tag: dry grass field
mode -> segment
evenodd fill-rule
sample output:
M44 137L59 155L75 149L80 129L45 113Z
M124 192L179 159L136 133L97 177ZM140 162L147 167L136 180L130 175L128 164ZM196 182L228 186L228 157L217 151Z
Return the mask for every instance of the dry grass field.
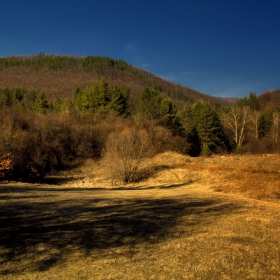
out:
M65 174L61 177L49 177L45 184L0 183L0 279L156 279L280 279L280 178L279 170L280 156L231 156L203 158L191 158L169 152L144 161L141 167L140 174L143 180L137 183L124 186L120 184L111 185L104 164L87 160L81 168Z

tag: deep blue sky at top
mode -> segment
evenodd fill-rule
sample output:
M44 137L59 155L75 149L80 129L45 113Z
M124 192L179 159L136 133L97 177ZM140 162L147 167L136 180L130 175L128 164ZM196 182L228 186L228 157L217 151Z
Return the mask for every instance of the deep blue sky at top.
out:
M276 0L163 0L27 0L1 0L0 7L0 56L35 54L42 52L49 54L59 54L83 56L88 55L106 56L117 59L122 59L135 66L145 69L173 82L190 87L213 96L242 97L248 95L251 90L259 94L266 90L270 90L280 87L280 1Z

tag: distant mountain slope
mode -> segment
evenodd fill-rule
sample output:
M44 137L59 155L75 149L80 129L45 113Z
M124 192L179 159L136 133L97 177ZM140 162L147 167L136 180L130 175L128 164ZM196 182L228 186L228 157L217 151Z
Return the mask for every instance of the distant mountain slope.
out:
M258 97L260 104L261 108L269 107L271 108L275 108L280 107L280 90L279 88L271 91L266 91L264 92L260 95Z
M119 86L126 85L130 90L130 96L132 103L136 102L141 91L146 87L154 87L159 89L163 94L168 96L178 103L189 100L193 102L199 99L203 99L221 105L232 104L231 99L221 98L210 96L190 88L181 86L163 79L149 72L131 65L121 60L117 60L106 57L92 56L83 57L63 56L46 55L41 53L36 56L25 56L0 58L0 88L6 87L11 88L22 87L35 90L40 89L44 92L47 98L52 99L55 97L68 98L72 99L75 88L80 87L80 88L97 83L104 75L109 83Z

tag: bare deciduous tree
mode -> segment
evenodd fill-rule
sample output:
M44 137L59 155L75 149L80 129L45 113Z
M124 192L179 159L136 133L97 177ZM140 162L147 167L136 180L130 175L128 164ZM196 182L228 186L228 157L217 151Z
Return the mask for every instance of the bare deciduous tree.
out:
M237 146L238 147L242 146L246 131L248 124L250 120L250 111L249 107L242 107L234 106L230 108L228 112L223 112L221 116L221 120L222 120L225 126L226 126L233 132L234 136L234 140Z
M278 142L279 129L280 117L280 113L276 111L274 112L273 113L272 126L271 130L273 139L276 141L274 142Z
M111 176L112 182L113 183L116 181L120 181L124 183L128 183L136 180L136 176L139 165L144 155L148 148L149 137L145 130L138 130L135 128L126 128L120 132L115 132L110 134L107 139L106 148L105 161Z
M250 116L250 120L252 125L253 133L254 136L257 140L259 137L259 127L260 121L261 111L256 110L252 110Z

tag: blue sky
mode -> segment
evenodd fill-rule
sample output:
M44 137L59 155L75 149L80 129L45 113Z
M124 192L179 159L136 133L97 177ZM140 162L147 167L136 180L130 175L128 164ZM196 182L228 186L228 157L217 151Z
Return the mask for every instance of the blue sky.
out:
M39 53L73 55L81 56L90 55L108 56L117 59L122 59L133 65L147 70L170 81L193 88L207 94L224 97L242 97L248 95L251 90L259 94L266 90L272 90L280 87L280 1L276 0L155 0L22 0L1 0L0 33L0 56L35 54Z

